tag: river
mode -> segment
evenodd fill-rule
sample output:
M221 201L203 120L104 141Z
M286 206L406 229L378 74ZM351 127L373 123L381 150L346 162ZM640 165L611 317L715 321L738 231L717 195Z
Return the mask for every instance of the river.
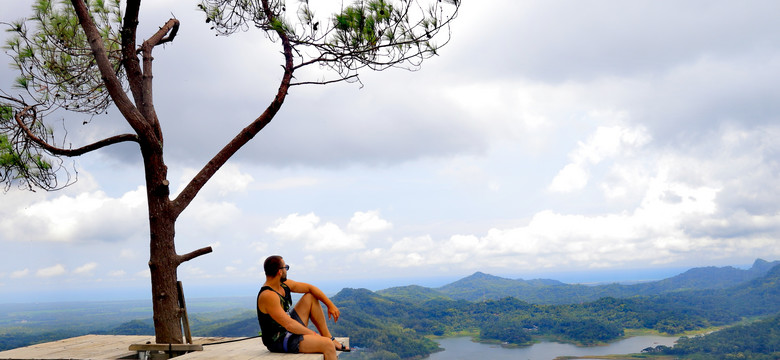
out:
M469 337L446 338L437 340L441 347L446 350L430 355L429 360L477 360L481 359L502 360L550 360L560 356L587 356L638 353L643 349L660 345L672 346L678 338L663 336L637 336L624 339L602 346L584 347L554 342L540 342L527 347L511 348L505 348L498 345L485 344L473 342Z

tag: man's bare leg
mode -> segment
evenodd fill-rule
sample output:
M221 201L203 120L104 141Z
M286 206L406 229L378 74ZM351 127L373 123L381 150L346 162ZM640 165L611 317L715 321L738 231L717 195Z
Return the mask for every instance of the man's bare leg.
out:
M305 294L294 307L306 327L308 325L310 319L321 335L330 339L332 336L327 326L326 318L322 309L322 306L314 296L310 294Z
M341 350L343 345L332 339L332 335L328 329L325 314L319 301L311 294L305 294L298 302L295 306L295 310L303 322L304 326L308 326L310 320L314 324L321 336L327 338L335 349Z

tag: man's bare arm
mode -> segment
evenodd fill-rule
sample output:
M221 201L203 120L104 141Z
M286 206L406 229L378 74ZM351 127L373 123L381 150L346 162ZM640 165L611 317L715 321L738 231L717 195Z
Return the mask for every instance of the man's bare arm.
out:
M332 319L337 322L340 315L340 311L330 299L326 296L324 292L317 287L313 285L306 283L293 281L288 279L285 283L290 289L292 292L299 293L310 293L318 300L325 305L328 309L328 317Z
M268 291L261 294L258 300L258 306L260 310L271 316L271 318L282 326L291 333L305 335L312 334L316 334L316 332L306 327L288 315L281 306L278 295L276 293Z

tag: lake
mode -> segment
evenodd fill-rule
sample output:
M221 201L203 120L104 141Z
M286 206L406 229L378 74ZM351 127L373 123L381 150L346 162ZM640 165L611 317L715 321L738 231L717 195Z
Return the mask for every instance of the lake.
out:
M436 340L445 350L431 355L429 360L475 360L480 359L503 360L550 360L560 356L587 356L638 353L645 348L661 345L672 346L679 337L655 336L637 336L624 339L602 346L584 347L554 342L542 342L527 347L513 348L505 348L498 345L485 344L473 342L470 337L447 338Z

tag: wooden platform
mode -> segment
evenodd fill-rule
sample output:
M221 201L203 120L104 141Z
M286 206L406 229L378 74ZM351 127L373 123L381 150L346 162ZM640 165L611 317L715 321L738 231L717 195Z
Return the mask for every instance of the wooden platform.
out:
M154 336L96 335L87 335L78 337L20 348L0 352L0 359L17 359L21 360L36 359L46 360L63 359L89 359L100 360L139 359L138 352L128 350L132 344L144 344L148 342L154 342ZM266 360L322 360L323 356L319 354L284 354L270 353L259 338L254 338L220 344L207 344L235 340L244 338L195 337L193 343L203 345L203 351L192 352L175 358L179 360L202 359L218 359L245 360L253 359ZM349 338L336 338L348 346Z

